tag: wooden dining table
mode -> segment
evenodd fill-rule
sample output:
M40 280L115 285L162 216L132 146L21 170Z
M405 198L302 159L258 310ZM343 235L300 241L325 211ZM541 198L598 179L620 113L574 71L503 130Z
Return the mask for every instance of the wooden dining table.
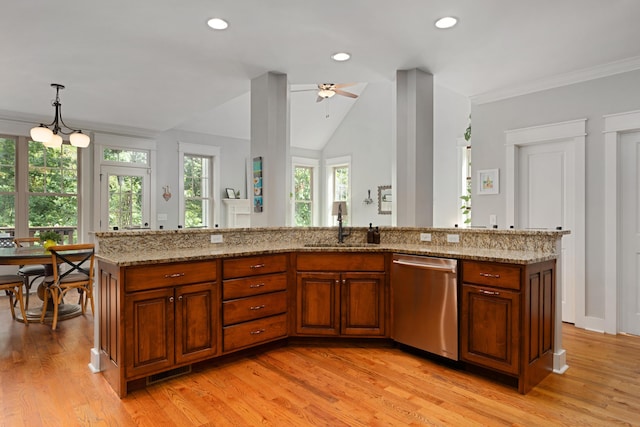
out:
M47 274L52 274L52 256L50 252L46 250L41 246L31 246L29 247L0 247L0 265L14 265L18 266L25 265L44 265ZM82 314L81 306L78 304L63 303L58 306L58 320L64 320L76 317ZM26 311L26 317L29 322L39 322L42 314L42 306L38 307L30 308ZM49 304L45 316L45 322L50 322L53 318L53 304ZM16 312L16 320L20 322L25 322L21 313ZM42 295L46 296L46 292L42 292ZM38 292L39 297L41 292Z

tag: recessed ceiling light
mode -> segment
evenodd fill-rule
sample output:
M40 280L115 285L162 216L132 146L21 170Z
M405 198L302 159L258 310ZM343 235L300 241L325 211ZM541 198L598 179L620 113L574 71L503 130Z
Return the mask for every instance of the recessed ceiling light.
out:
M223 30L227 28L228 26L228 22L220 18L212 18L207 21L207 25L213 29L219 30Z
M351 58L349 57L352 56L348 53L344 52L340 52L332 55L331 58L336 61L343 62L341 61L346 61Z
M457 18L453 17L445 17L438 19L435 23L436 28L445 29L450 28L456 25L457 21Z

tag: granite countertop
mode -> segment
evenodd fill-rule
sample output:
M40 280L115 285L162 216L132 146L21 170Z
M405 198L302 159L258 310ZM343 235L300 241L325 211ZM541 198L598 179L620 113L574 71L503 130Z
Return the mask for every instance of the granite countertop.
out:
M122 267L128 266L174 262L180 262L253 255L259 255L292 252L372 252L389 252L460 259L509 263L516 264L529 264L556 259L558 254L547 252L524 251L467 247L443 246L416 244L389 243L385 244L347 244L307 245L295 242L288 243L264 243L241 245L230 245L224 244L195 248L181 248L127 252L106 255L97 253L97 258Z

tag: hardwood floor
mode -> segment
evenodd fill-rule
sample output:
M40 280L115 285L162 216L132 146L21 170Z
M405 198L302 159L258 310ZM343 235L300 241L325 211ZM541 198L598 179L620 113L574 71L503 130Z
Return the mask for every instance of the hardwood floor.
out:
M200 366L191 373L131 392L127 398L120 400L99 374L92 374L87 367L93 340L93 317L89 315L60 322L57 331L35 322L27 327L11 320L7 298L0 297L0 426L71 426L90 425L113 426L255 426L369 426L440 425L444 426L503 425L534 426L587 426L640 425L640 337L603 335L564 324L563 330L569 368L564 375L551 375L527 395L520 395L514 387L394 348L333 342L324 346L296 343L257 355Z

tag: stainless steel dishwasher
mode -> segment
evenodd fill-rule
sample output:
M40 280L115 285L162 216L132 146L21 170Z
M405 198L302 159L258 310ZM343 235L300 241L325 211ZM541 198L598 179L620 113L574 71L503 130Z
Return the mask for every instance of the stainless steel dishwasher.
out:
M391 276L391 283L393 303L393 339L397 342L454 360L458 360L457 260L431 257L394 254L392 259Z

